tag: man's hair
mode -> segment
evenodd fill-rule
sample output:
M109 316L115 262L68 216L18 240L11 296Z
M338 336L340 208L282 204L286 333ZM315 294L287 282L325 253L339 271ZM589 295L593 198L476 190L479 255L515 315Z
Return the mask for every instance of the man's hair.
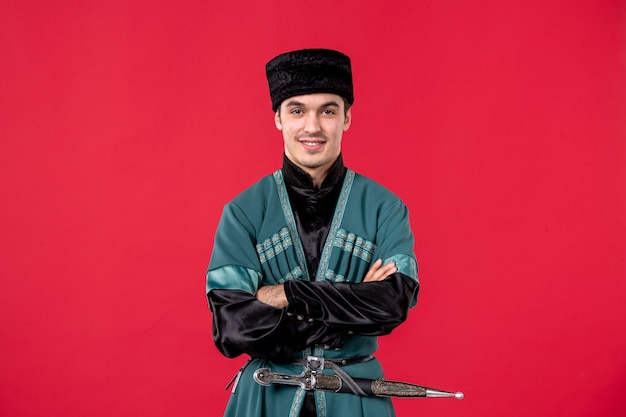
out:
M342 97L344 102L344 115L347 115L348 110L351 108L351 104L349 103L347 99Z

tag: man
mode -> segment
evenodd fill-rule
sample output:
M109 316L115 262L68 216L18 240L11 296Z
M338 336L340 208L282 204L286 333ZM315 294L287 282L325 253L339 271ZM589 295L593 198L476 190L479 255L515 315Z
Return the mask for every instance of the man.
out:
M226 205L216 233L213 252L207 273L207 294L213 317L213 337L218 348L227 358L246 353L252 357L237 376L225 415L246 417L315 416L394 416L393 406L389 398L361 396L357 386L353 394L303 390L298 386L280 385L262 386L254 381L253 374L258 368L268 368L277 373L298 374L311 369L339 375L347 386L353 386L352 378L382 378L381 364L372 355L377 349L377 336L388 334L406 319L410 307L415 304L418 290L417 265L413 251L414 242L405 205L390 191L345 167L341 155L341 140L352 121L351 106L354 101L350 58L340 52L323 49L305 49L279 55L265 65L275 122L284 139L283 168L263 178ZM326 365L319 368L323 357Z

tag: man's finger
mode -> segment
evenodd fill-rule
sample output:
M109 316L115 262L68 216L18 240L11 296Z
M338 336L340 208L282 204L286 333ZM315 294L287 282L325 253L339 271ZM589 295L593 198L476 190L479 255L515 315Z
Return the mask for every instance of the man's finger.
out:
M378 259L371 267L363 281L365 282L380 281L397 271L396 265L392 262L382 266L382 259Z

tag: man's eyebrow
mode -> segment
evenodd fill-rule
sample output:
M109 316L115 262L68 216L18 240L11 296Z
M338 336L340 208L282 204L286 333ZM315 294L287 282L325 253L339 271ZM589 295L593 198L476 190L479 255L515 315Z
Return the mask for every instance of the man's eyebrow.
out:
M284 105L287 107L297 106L300 107L305 107L305 104L296 100L290 100ZM322 104L320 107L340 107L339 103L333 100L332 100Z
M294 100L289 100L285 105L286 107L295 106L303 106L304 104L298 101Z

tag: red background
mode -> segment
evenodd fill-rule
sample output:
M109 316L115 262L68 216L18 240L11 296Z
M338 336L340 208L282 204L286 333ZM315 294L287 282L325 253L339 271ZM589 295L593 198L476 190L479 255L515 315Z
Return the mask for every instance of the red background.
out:
M245 358L223 359L212 344L203 277L222 206L246 186L280 166L283 142L273 123L263 64L277 53L306 46L342 49L353 58L356 98L351 129L344 138L345 164L399 193L410 208L422 285L419 303L403 326L381 341L380 355L388 377L466 393L466 399L396 400L398 416L626 416L626 307L626 6L624 1L324 1L43 1L3 0L0 6L0 414L6 416L220 416L229 394L222 389Z

